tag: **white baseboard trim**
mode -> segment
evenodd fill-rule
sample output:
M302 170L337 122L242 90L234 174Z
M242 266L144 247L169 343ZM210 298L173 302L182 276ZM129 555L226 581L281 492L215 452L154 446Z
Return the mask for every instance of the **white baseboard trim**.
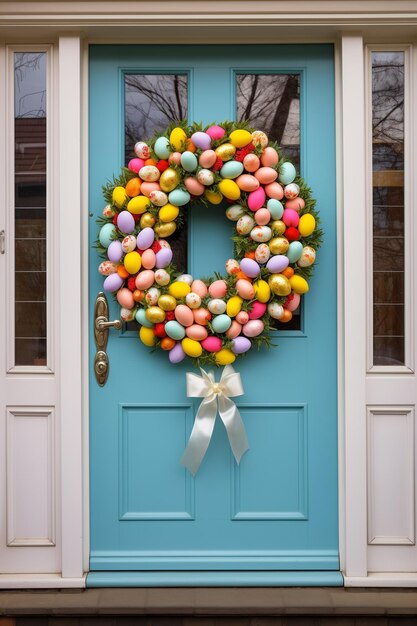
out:
M0 574L0 589L60 589L77 588L84 589L86 585L86 575L79 578L64 578L59 574Z
M344 583L345 587L369 587L394 588L417 587L417 573L413 573L401 572L397 573L393 572L388 572L384 573L370 573L366 576L360 577L348 576L344 576Z

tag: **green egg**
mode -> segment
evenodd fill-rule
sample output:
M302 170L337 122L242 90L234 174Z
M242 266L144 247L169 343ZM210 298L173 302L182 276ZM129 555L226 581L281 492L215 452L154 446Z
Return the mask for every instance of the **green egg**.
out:
M303 251L303 247L300 241L294 241L290 243L287 253L286 254L291 264L297 262L301 256Z
M225 163L220 170L220 174L222 178L231 179L237 178L242 173L244 168L242 163L238 161L233 160Z
M274 220L280 220L283 214L284 210L284 208L282 204L279 200L273 198L268 200L267 205L266 205L268 210L270 211L271 215Z
M169 337L175 340L182 340L185 336L185 330L183 326L178 322L174 320L169 320L165 325L165 331Z
M213 330L217 333L222 333L227 331L230 327L232 322L231 318L227 315L226 314L222 314L214 317L212 324Z
M108 248L111 242L114 238L116 234L116 229L114 225L110 223L106 223L101 229L99 235L99 239L100 243L104 248Z
M190 201L190 194L186 191L180 189L176 189L170 192L168 197L171 204L175 206L182 206L186 204Z
M198 163L197 157L190 151L186 151L182 153L181 158L181 164L184 169L188 172L193 172L197 169Z
M139 308L136 313L135 317L137 322L143 326L147 328L154 328L154 324L149 321L146 316L146 312L144 308Z
M159 137L155 142L154 147L154 151L157 156L161 159L168 159L168 158L170 154L170 148L168 139L165 137Z
M285 185L292 183L296 176L296 172L295 168L293 164L289 162L284 162L279 169L279 182Z

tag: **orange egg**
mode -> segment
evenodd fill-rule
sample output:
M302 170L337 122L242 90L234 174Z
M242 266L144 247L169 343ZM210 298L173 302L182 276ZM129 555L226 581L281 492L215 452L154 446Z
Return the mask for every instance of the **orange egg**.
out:
M196 147L193 143L190 138L187 138L187 150L193 153L196 151Z
M119 265L117 268L117 272L120 277L124 279L128 278L129 274L129 273L124 266L125 265Z
M242 279L250 281L250 280L246 274L242 271L241 270L237 272L235 274L238 279Z
M176 341L169 337L165 337L161 340L160 345L160 346L162 349L167 351L172 349L175 346L176 342Z
M255 251L253 250L251 251L247 251L244 256L247 258L249 258L255 260Z
M292 318L292 312L285 308L284 307L284 312L281 318L279 318L279 321L285 323L289 322Z
M150 158L145 160L145 166L152 165L152 166L156 166L156 161L154 159Z
M144 299L145 293L146 292L137 289L133 291L133 297L135 301L135 302L139 302Z
M293 268L288 266L288 267L281 272L282 274L288 278L291 278L294 274L294 270Z
M135 177L130 180L127 183L125 187L126 194L130 197L134 197L140 194L141 184L142 181L137 177Z

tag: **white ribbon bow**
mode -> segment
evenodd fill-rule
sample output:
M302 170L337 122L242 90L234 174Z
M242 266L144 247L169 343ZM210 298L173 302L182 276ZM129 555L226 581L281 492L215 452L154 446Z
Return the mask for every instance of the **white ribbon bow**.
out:
M200 369L202 376L191 373L186 373L187 397L204 397L197 411L193 428L186 448L180 462L194 475L197 473L201 462L209 446L218 412L225 426L228 436L230 445L235 458L238 463L249 447L243 422L240 414L235 404L230 398L244 394L240 374L235 372L231 365L226 365L219 382L215 382L213 373Z

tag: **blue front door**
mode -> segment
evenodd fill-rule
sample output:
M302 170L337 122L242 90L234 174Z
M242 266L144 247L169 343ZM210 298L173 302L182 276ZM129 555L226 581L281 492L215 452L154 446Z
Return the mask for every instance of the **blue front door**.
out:
M125 164L124 145L127 106L139 106L157 121L164 116L162 82L154 76L181 76L188 120L208 123L241 117L246 75L261 89L251 91L253 101L269 92L268 107L280 91L278 76L293 79L293 99L285 112L290 123L299 124L300 170L314 192L326 236L299 322L290 330L280 329L272 333L276 348L252 352L235 364L242 377L245 395L237 400L251 446L238 467L231 454L223 425L217 422L211 445L194 479L179 462L189 436L198 403L186 397L185 373L194 369L186 362L173 367L161 350L151 354L131 329L111 330L107 347L111 375L102 389L91 374L90 399L91 551L89 584L147 584L151 579L156 584L202 584L205 572L212 584L226 584L227 572L234 572L233 583L260 584L295 581L311 584L339 584L338 567L337 416L335 169L333 47L326 45L282 46L94 46L90 47L90 79L89 96L90 316L103 279L96 270L100 261L93 246L97 233L96 219L104 205L100 187ZM224 262L232 256L231 223L226 220L223 205L208 209L194 204L188 216L188 272L197 278L224 272ZM125 80L139 74L156 87L153 98L132 103ZM262 99L258 110L247 108L255 123L262 117ZM137 140L144 139L141 128L131 129ZM118 307L111 301L111 318L118 317ZM94 355L94 337L91 338L91 363ZM287 148L297 160L293 144ZM290 143L283 132L282 142Z

